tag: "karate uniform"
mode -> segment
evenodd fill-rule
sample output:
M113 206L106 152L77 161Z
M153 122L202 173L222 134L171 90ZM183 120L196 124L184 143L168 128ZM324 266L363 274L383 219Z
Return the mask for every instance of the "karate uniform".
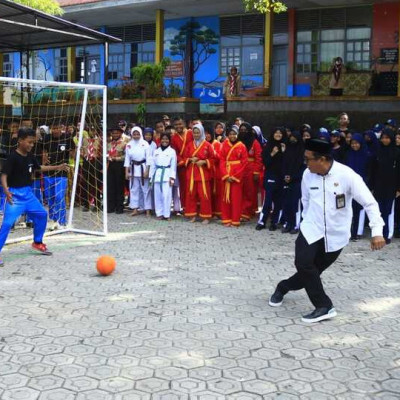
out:
M220 164L220 153L222 148L222 144L215 139L212 144L214 151L214 158L212 164L212 178L211 182L212 202L212 209L213 215L221 216L222 198L223 189L223 185L221 177Z
M150 166L151 158L150 146L143 138L138 140L131 140L127 145L125 151L125 161L124 166L130 169L130 202L129 207L132 209L138 209L140 205L140 196L142 193L143 199L143 208L146 210L151 210L152 208L151 193L149 185L149 178L145 178L144 174L148 166Z
M172 192L172 188L170 185L170 178L176 179L177 159L175 150L169 146L164 151L162 148L158 148L154 153L151 161L150 172L150 178L154 191L155 212L157 217L169 218L171 212Z
M220 156L220 167L222 178L223 183L224 181L222 204L222 221L224 224L231 223L231 224L239 227L242 208L242 192L244 171L248 162L248 157L247 150L244 144L238 141L233 144L228 140L225 140L222 145ZM234 182L228 182L227 177L233 178Z
M262 150L261 146L257 140L254 140L251 148L248 152L248 163L244 171L243 184L242 214L242 218L249 219L253 217L255 213L255 208L257 208L258 200L257 201L258 191L258 187L260 175L263 167L261 154ZM256 176L257 180L254 180Z
M185 200L186 204L185 209L185 216L189 217L193 217L197 215L197 203L200 202L200 209L199 216L202 218L212 218L211 196L210 183L212 175L212 164L214 157L214 150L212 145L204 139L197 148L193 139L186 147L184 162L186 167L186 193ZM200 166L190 162L190 158L196 157L200 160L206 161L206 165Z
M184 210L185 208L186 184L186 169L184 161L184 156L188 143L193 142L193 135L191 130L186 130L182 136L177 133L173 134L171 138L171 147L176 151L177 157L177 172L179 188L179 194L181 206Z

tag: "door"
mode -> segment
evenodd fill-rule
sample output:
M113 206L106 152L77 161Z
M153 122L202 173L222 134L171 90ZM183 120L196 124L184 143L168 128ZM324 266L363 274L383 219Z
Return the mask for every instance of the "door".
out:
M87 84L100 84L100 56L83 55L85 56L76 57L76 81Z
M288 72L288 46L273 46L272 63L272 81L271 96L287 96Z

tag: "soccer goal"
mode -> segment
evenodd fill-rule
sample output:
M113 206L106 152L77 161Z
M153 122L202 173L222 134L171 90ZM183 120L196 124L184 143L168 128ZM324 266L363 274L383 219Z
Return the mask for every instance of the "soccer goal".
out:
M43 204L48 212L47 235L69 232L97 235L107 235L107 221L107 87L103 86L0 77L0 169L7 158L17 147L18 130L23 127L33 129L36 134L36 143L32 151L40 165L55 165L66 163L70 166L69 171L50 172L34 175L33 188L35 195ZM12 243L32 238L32 223L27 215L22 215L16 223L7 243ZM6 200L1 187L0 192L0 222L2 221Z

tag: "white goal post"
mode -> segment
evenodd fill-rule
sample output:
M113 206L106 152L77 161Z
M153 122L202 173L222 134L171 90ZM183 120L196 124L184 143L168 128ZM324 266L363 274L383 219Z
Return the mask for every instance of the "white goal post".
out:
M27 121L31 128L40 132L44 125L49 131L44 140L52 140L52 125L63 126L68 122L71 126L79 124L79 129L73 139L75 144L73 152L75 160L70 160L73 170L68 176L68 200L64 199L66 212L65 222L58 229L51 232L46 230L46 235L59 234L68 232L95 235L104 235L108 234L107 210L107 86L14 78L0 77L0 116L1 144L4 155L3 162L15 147L15 130L17 126L22 127ZM89 200L91 189L88 183L85 188L85 182L91 182L90 177L86 180L82 178L83 171L82 162L84 158L84 141L89 142L93 136L84 129L95 132L95 136L98 141L97 169L87 174L95 174L95 199ZM7 243L13 243L33 238L28 228L22 228L19 234L15 234L16 230L11 234ZM47 199L44 199L46 208L50 208L52 200L47 193ZM86 201L89 212L81 213L88 210L80 209L82 201ZM78 200L82 198L81 192L85 192L86 200ZM59 155L55 154L53 158L59 160ZM68 138L68 132L64 131L63 135ZM50 188L49 192L53 193L56 188ZM43 181L40 185L42 192L44 186ZM60 149L65 150L65 146Z

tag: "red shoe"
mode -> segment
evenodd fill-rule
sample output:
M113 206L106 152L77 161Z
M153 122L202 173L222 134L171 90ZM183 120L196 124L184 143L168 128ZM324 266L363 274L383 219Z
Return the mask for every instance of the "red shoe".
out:
M37 243L33 242L32 244L32 248L37 251L44 255L52 255L52 252L48 250L46 245L43 243Z

